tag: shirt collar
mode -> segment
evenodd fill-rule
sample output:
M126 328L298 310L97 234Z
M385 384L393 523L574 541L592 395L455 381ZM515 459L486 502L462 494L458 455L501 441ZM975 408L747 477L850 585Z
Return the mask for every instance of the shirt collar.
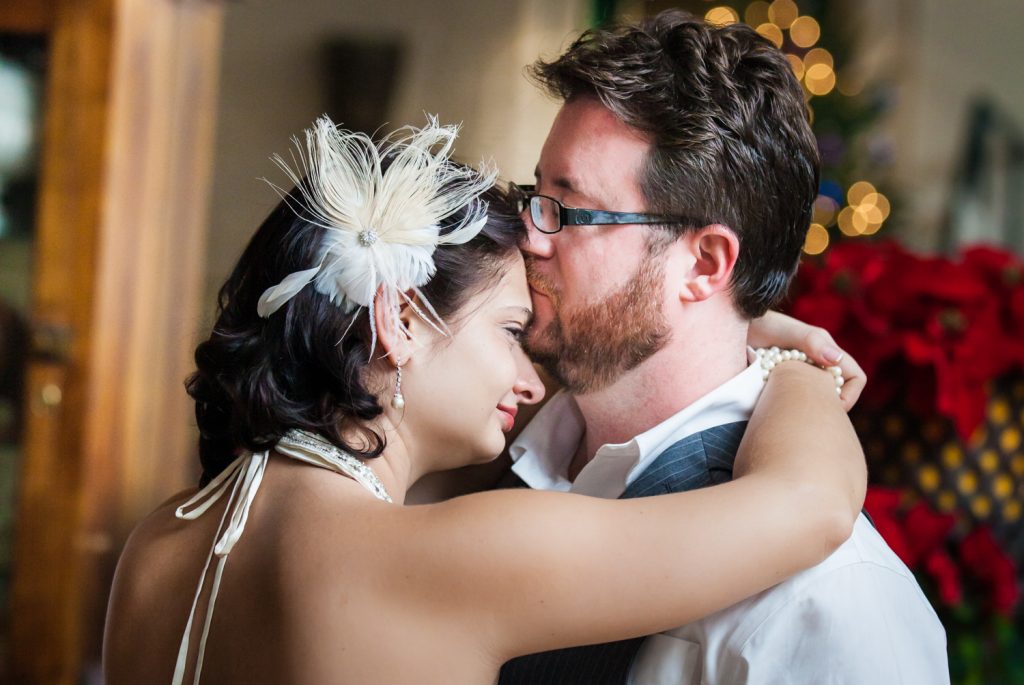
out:
M584 423L578 407L570 394L560 391L542 408L508 450L514 462L512 469L530 488L565 491L616 499L660 453L679 440L716 426L749 419L765 383L759 365L754 364L657 425L624 443L603 445L592 460L581 471L574 482L567 480L568 467L583 434Z
M572 484L567 477L569 465L583 435L585 425L579 409L571 394L563 390L555 394L538 412L522 431L509 448L509 453L513 461L512 471L532 489L570 491Z

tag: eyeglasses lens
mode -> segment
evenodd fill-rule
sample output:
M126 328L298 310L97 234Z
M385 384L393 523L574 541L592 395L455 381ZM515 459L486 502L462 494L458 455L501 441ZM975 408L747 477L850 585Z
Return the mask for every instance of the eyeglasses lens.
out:
M530 198L531 219L538 230L547 233L553 233L558 231L559 227L559 211L557 203L551 199L543 196L536 195Z

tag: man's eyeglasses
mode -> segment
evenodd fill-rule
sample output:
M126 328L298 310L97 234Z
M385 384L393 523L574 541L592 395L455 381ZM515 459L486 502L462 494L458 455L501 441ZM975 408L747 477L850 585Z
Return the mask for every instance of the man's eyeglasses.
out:
M691 217L672 216L644 213L622 212L566 207L553 197L535 193L534 185L515 185L519 192L518 207L520 213L529 207L531 220L536 228L542 233L551 234L558 233L564 226L597 225L651 224L679 224L694 227L707 223Z

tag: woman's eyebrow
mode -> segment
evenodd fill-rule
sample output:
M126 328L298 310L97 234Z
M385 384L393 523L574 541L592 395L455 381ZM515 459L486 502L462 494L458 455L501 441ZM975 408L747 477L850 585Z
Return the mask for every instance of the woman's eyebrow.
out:
M515 305L511 305L505 308L508 310L514 311L523 315L525 320L524 323L527 327L532 321L535 313L529 308Z

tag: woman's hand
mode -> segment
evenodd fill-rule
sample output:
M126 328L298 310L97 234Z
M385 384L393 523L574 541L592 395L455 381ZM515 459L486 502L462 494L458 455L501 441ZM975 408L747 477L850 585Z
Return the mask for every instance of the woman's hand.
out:
M748 333L748 345L753 348L769 348L774 346L785 349L798 349L806 353L811 360L823 366L839 366L842 370L845 381L840 397L845 410L849 411L857 401L867 382L866 375L855 359L840 349L829 332L822 328L809 325L789 316L771 310L763 316L752 321Z

